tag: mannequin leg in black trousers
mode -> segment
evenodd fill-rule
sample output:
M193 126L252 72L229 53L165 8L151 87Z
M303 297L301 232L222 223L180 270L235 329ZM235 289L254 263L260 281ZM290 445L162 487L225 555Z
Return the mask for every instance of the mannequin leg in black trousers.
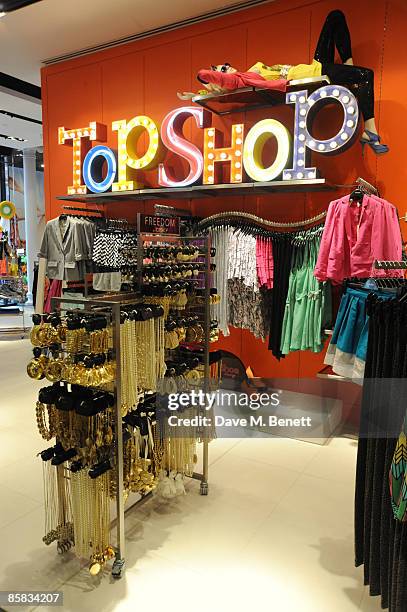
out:
M335 10L328 15L321 31L314 56L322 65L322 73L328 75L331 82L344 85L357 85L357 96L363 117L365 121L374 118L374 74L371 69L345 63L352 60L351 38L345 16L342 11ZM337 49L343 64L335 64L335 49Z

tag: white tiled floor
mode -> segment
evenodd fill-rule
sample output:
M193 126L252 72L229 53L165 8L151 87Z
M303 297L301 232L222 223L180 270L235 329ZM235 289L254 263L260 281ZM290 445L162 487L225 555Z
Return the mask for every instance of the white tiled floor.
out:
M356 442L345 438L334 439L326 446L281 439L217 440L210 447L210 488L208 497L200 497L196 481L188 482L188 496L163 505L152 499L131 512L126 520L127 550L127 572L122 580L114 582L107 570L102 578L91 578L86 569L81 569L72 552L60 558L55 548L43 545L42 475L40 460L34 455L46 445L37 434L34 412L37 390L43 385L26 378L25 366L30 357L29 341L0 342L1 383L0 408L0 589L61 589L64 593L64 609L68 612L146 610L176 612L229 610L239 612L259 607L279 612L379 612L379 599L370 597L362 582L362 568L355 569L353 561L353 508Z

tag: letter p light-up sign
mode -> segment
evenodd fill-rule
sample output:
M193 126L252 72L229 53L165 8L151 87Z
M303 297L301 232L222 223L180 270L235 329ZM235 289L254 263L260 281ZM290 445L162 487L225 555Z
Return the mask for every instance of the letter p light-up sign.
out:
M102 193L108 190L124 192L141 188L141 183L134 176L136 172L158 168L158 182L160 186L170 188L181 188L197 184L218 184L219 169L227 163L230 183L241 183L246 181L271 182L279 178L285 181L308 181L318 178L317 168L310 166L310 151L326 155L340 154L352 144L356 136L359 119L359 111L356 98L347 88L337 85L325 85L309 95L306 90L287 93L286 103L294 106L294 120L292 133L278 120L271 118L261 120L247 130L243 123L232 125L228 138L230 145L220 144L222 134L211 125L211 114L200 107L181 107L170 112L163 120L161 128L149 116L138 116L128 120L119 120L112 123L112 130L117 132L117 152L104 145L93 146L85 155L85 145L91 141L107 142L107 127L94 121L84 128L74 129L59 128L59 144L73 144L73 184L68 187L68 194ZM322 107L333 102L340 104L343 112L343 120L340 130L333 136L325 140L319 139L312 135L312 125ZM202 150L188 140L183 133L184 125L187 119L192 119L198 128L203 130L203 145ZM185 176L176 176L170 165L162 161L166 151L170 151L184 160L188 167ZM275 159L267 168L263 162L263 149L270 138L274 138L277 144ZM140 144L141 136L145 136L145 143L142 153Z

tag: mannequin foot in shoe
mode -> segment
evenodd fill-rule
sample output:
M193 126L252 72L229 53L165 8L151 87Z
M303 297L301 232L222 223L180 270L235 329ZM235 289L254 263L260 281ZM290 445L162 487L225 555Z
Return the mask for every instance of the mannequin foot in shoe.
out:
M250 386L260 388L266 388L266 386L263 381L259 378L255 376L250 366L248 366L246 370L247 381Z
M377 133L369 131L370 130L365 129L360 140L362 147L362 156L363 154L365 145L368 145L374 151L376 155L381 155L386 153L390 150L388 146L380 142L380 137Z
M384 154L389 151L389 147L386 145L381 143L380 137L378 133L374 117L365 120L364 131L360 140L360 142L362 145L362 156L363 154L365 145L367 145L378 155Z

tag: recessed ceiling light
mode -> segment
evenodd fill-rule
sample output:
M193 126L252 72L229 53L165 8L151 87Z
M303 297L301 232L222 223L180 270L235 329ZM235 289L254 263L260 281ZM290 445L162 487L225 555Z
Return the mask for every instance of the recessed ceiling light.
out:
M4 18L2 17L6 16L7 13L3 11L4 12L0 12L0 18Z

